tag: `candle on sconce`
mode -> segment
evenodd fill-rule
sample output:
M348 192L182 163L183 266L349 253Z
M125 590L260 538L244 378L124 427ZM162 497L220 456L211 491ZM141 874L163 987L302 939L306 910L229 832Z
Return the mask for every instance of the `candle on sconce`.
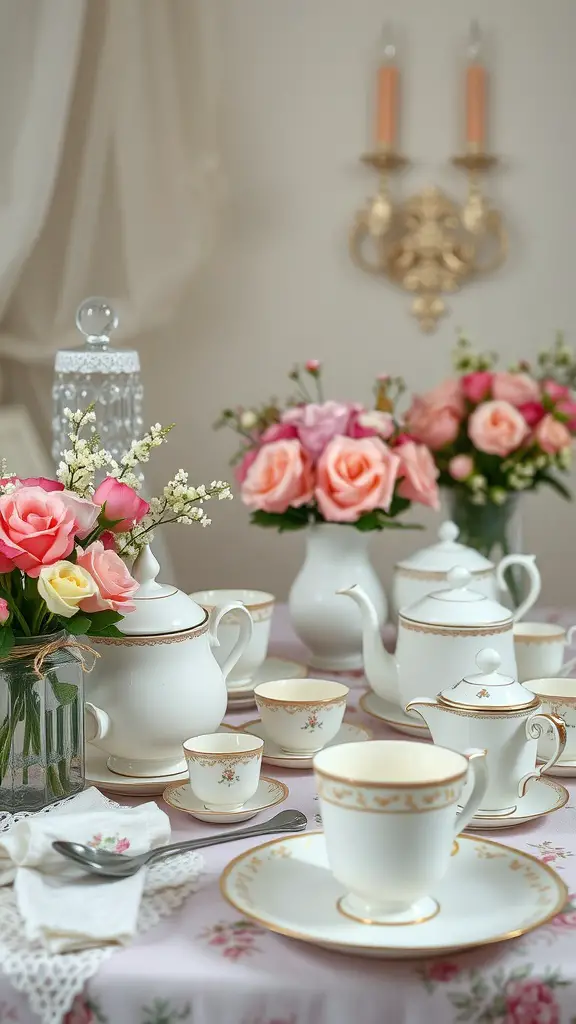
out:
M486 96L487 76L486 69L481 58L482 43L480 30L477 21L473 21L471 25L467 49L466 92L466 139L468 150L475 152L483 152L485 147L486 133Z
M377 75L376 132L376 144L379 149L393 150L396 142L397 128L397 114L399 83L399 71L396 61L396 47L389 29L386 26L383 33L380 60Z

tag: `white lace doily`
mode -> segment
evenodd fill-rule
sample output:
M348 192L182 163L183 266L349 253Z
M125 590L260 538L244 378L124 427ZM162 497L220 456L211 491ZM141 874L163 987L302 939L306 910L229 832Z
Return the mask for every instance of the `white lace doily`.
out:
M55 955L33 946L24 938L23 925L12 887L0 888L0 967L13 986L28 997L31 1008L39 1017L43 1024L59 1024L89 979L96 974L102 962L117 951L117 947L108 946ZM187 896L196 889L203 866L203 860L198 853L192 852L169 858L148 869L137 925L137 934L143 934L182 905ZM19 812L13 815L6 813L0 814L0 832L6 832L21 818L30 816L28 812ZM68 800L50 805L39 813L51 813ZM121 806L115 802L107 800L109 806Z

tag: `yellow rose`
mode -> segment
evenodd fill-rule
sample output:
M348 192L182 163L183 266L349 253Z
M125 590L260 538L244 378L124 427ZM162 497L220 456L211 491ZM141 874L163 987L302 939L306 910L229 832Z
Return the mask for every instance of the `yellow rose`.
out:
M41 569L38 579L38 592L45 602L50 612L69 619L78 612L80 602L98 593L96 583L86 569L68 561L62 560L50 566L46 566Z

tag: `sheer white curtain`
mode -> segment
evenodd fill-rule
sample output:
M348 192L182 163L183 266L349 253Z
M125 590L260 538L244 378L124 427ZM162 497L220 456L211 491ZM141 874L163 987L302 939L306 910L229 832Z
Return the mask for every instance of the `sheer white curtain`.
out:
M168 319L209 245L220 192L220 174L217 133L218 75L218 2L207 0L0 0L0 354L29 367L50 361L58 346L78 343L73 314L81 298L93 293L106 294L118 307L121 318L120 337L131 337Z

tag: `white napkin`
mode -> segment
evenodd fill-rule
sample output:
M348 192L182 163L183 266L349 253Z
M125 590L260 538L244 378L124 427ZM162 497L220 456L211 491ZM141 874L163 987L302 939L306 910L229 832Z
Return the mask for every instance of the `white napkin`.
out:
M53 954L111 944L127 944L135 933L146 873L144 869L128 879L107 881L88 874L52 849L52 842L61 839L89 844L114 852L125 852L136 855L167 843L170 837L169 818L152 802L132 808L113 808L97 789L90 788L51 813L32 816L17 822L7 834L0 834L0 886L13 882L17 905L24 922L26 939L39 944Z

